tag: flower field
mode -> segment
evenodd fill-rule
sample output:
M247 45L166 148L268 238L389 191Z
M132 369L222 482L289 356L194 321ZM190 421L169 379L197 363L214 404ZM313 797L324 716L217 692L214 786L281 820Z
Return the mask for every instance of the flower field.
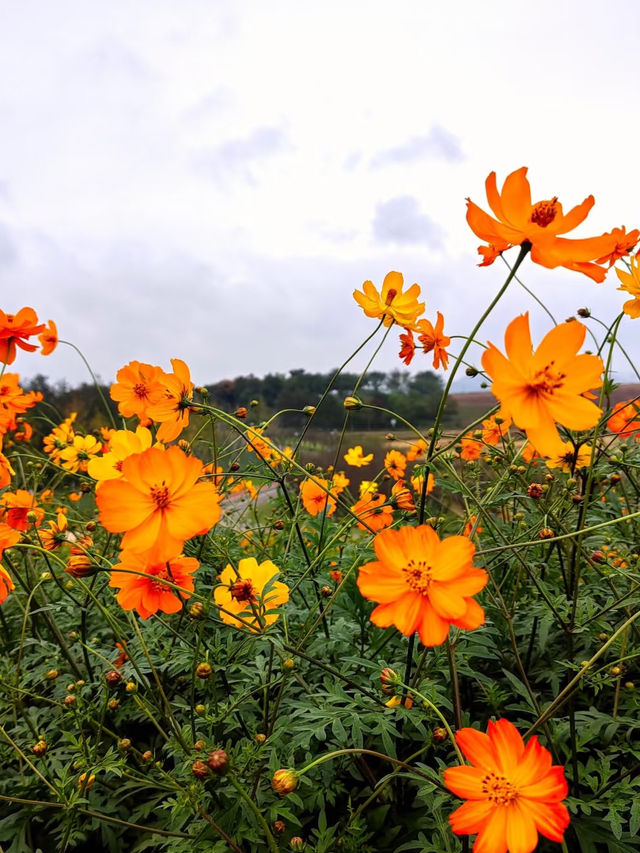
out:
M503 256L509 271L502 285L491 270L476 270L493 296L471 331L448 329L444 315L396 270L345 295L346 310L363 311L372 324L366 341L355 341L325 391L295 413L300 425L289 445L279 441L279 412L264 420L260 399L230 411L215 405L177 352L170 369L136 360L122 366L104 398L104 422L84 425L73 411L60 412L13 371L19 350L23 367L59 346L56 322L40 320L35 306L0 313L0 756L0 853L289 851L363 853L640 852L640 641L640 399L612 403L614 359L640 375L620 340L620 328L640 317L640 232L620 227L594 237L566 236L583 223L594 203L592 195L566 213L557 198L532 202L526 168L508 175L499 191L495 172L485 182L490 211L468 199L467 222L480 241L481 268ZM398 425L383 449L367 447L360 418L378 408L361 391L380 349L395 346L406 366L424 359L444 380L437 416L427 428L385 409ZM541 307L523 292L522 313L505 323L503 340L485 341L482 324L531 263L568 270L587 287L610 289L611 317L594 317L587 308L559 323L548 305L546 333L533 341L529 313ZM305 457L305 440L338 378L364 348L369 363L344 399L344 426L330 437L332 462L322 467ZM493 406L461 430L445 422L444 411L454 379L479 375L493 394Z

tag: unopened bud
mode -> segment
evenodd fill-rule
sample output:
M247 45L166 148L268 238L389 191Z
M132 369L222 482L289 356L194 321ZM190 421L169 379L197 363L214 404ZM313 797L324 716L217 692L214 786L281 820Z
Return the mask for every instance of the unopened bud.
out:
M36 742L32 748L32 753L39 757L45 754L47 750L47 745L46 741L41 739Z
M192 765L191 771L195 778L201 780L205 778L209 775L209 770L206 764L201 760L196 760Z
M130 681L126 683L125 689L127 693L133 693L137 691L137 685L134 681Z
M120 700L116 698L111 698L113 699L110 699L107 706L110 711L114 711L117 710L120 704Z
M59 675L59 671L56 669L49 669L45 674L45 678L48 680L55 680Z
M343 406L345 410L360 410L363 405L361 401L358 397L352 396L347 396L343 402Z
M436 743L440 743L447 739L448 734L445 728L441 727L434 727L432 734L433 741Z
M272 789L281 796L285 796L296 789L298 781L298 777L295 770L287 769L279 769L274 774L272 780Z
M193 619L199 619L203 617L204 611L204 606L202 602L194 602L189 608L189 616Z
M286 827L284 822L281 820L276 820L273 825L274 832L278 835L282 835L285 831Z
M308 406L304 406L303 410L302 410L304 414L310 417L314 415L316 411L316 407L311 405L306 405Z
M474 377L478 375L478 371L476 368L472 366L468 366L465 371L466 375L470 377Z
M128 738L123 738L119 740L118 745L119 748L124 751L128 751L131 747L132 744L130 739Z
M71 695L66 696L64 700L64 705L68 707L71 707L76 704L77 700L75 696L71 694Z
M255 736L255 740L258 745L261 745L265 743L266 739L266 735L263 733L257 733Z
M78 790L88 790L92 787L94 783L96 778L94 774L89 774L89 776L86 772L81 774L78 780Z
M105 679L107 683L111 686L115 686L121 682L122 678L121 673L116 670L111 670L105 674Z
M273 528L277 530L283 530L285 527L285 522L281 519L277 519L273 524Z
M239 419L243 419L247 418L248 414L248 411L246 407L239 407L234 413L235 417Z
M217 775L221 776L227 773L229 766L229 757L225 750L221 749L217 749L209 753L207 763L210 769Z
M207 662L202 662L197 665L195 672L196 676L201 679L208 679L212 673L212 669L211 665Z
M387 695L392 695L395 691L396 686L399 684L399 676L394 670L388 667L381 669L380 678L382 692Z
M550 539L555 537L555 533L552 529L548 528L542 528L539 533L539 537L542 539Z
M538 499L542 497L543 493L543 489L541 485L537 483L533 483L528 486L527 492L528 496L534 499Z
M148 762L152 760L153 758L153 754L150 750L146 750L146 751L142 753L141 758L144 762Z
M591 315L590 309L585 307L581 308L579 308L576 313L581 317L584 318L589 318Z

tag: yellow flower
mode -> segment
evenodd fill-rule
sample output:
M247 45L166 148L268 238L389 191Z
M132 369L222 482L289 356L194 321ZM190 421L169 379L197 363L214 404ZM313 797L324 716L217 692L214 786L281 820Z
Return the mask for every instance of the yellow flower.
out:
M634 298L624 303L623 310L626 314L632 318L636 318L640 317L640 256L636 255L630 259L631 272L616 268L616 273L622 285L617 289L628 292Z
M548 468L561 468L564 473L573 473L574 470L582 468L588 468L591 462L592 451L592 447L584 444L580 446L577 453L575 448L572 442L563 442L554 448L550 458L545 463Z
M344 472L337 472L333 477L331 483L332 491L335 495L339 494L347 488L351 480L346 476Z
M72 440L72 444L60 451L59 458L61 466L74 473L79 471L86 472L90 460L95 457L101 452L102 446L100 442L93 436L85 436L75 435Z
M361 499L367 494L376 494L378 491L378 485L375 481L371 481L363 480L359 487L359 495Z
M133 454L142 452L150 448L153 440L151 432L147 428L139 426L134 432L129 430L119 430L113 431L109 438L109 444L110 450L102 456L91 459L88 464L87 473L94 479L99 481L122 478L122 464L124 460Z
M412 327L420 316L424 313L425 305L417 301L421 291L419 285L413 284L406 292L402 293L403 277L401 273L393 271L388 273L384 280L381 293L378 292L371 281L365 281L363 285L363 292L354 291L353 296L368 317L382 319L385 326L389 327L394 321L404 327Z
M344 455L344 459L347 464L354 467L363 467L369 464L373 459L373 452L367 455L363 455L363 449L361 445L356 445L355 447L349 448L346 454Z
M240 559L237 571L229 563L220 575L220 584L214 591L214 600L220 609L220 617L225 623L239 627L248 627L252 630L256 631L274 623L280 614L269 611L289 600L289 590L286 584L273 580L280 571L270 559L259 564L254 557Z

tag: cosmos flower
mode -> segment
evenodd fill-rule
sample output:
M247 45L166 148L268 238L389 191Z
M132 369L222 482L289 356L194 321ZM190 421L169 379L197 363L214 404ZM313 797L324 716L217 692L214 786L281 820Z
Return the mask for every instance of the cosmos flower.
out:
M532 346L528 313L514 319L507 328L505 335L506 357L491 342L482 357L483 368L493 380L491 390L501 403L503 411L513 419L514 424L525 431L529 440L540 453L550 456L561 441L556 423L574 430L588 430L597 423L602 413L600 408L585 397L586 393L602 384L603 361L595 355L577 354L584 341L586 328L577 321L561 323L548 332L534 353Z
M450 345L451 340L448 336L444 335L444 317L438 310L435 328L430 321L426 319L418 320L415 330L418 336L418 340L422 346L424 353L433 352L433 367L437 370L440 366L447 371L449 355L446 351L446 347Z
M395 322L404 327L412 327L418 318L424 311L424 303L419 303L420 289L419 284L414 284L404 293L402 289L404 280L401 273L393 271L388 273L383 282L382 291L378 292L371 281L365 281L363 285L363 292L354 291L353 296L368 317L384 320L383 325L387 327Z
M46 325L39 323L35 310L29 307L24 307L14 315L0 310L0 364L12 364L15 359L18 348L30 352L34 352L38 346L27 342L29 338L41 334Z
M326 510L326 514L330 516L334 513L336 506L336 500L334 496L330 491L329 483L325 479L317 478L316 480L306 479L300 484L300 491L302 502L304 507L312 516L316 516Z
M530 244L532 261L548 268L563 267L583 273L599 283L604 280L607 271L599 264L616 250L618 240L611 233L584 239L568 239L561 236L573 230L585 220L594 203L594 198L590 195L580 204L565 214L557 197L532 204L529 183L526 176L527 168L523 167L513 172L506 178L501 193L497 188L495 171L486 180L487 198L495 219L467 198L467 221L474 233L489 244L478 249L483 258L481 265L491 264L500 253L513 246Z
M351 511L360 519L357 524L358 528L367 532L378 531L390 526L393 522L393 508L386 503L386 497L382 494L378 494L374 496L370 494L365 494L365 496L354 505L352 506Z
M475 547L467 537L453 536L441 540L436 532L426 524L416 527L388 528L377 534L373 542L377 560L360 566L357 584L363 597L380 603L371 614L371 621L380 628L394 625L402 633L408 636L417 631L424 646L434 646L442 644L448 636L450 625L466 629L475 629L484 623L484 611L472 597L484 588L488 580L487 572L472 565Z
M120 555L120 562L114 566L109 583L110 587L119 588L116 598L121 607L126 610L136 610L143 620L160 611L167 613L175 613L181 609L184 601L194 589L194 581L191 575L200 567L197 559L180 554L169 559L160 559L152 554L143 555L124 549ZM172 585L182 588L177 591Z
M287 585L274 579L279 573L278 567L268 559L259 564L254 557L239 560L237 571L229 563L219 577L220 585L214 589L214 600L220 609L220 617L225 623L239 627L246 627L256 631L274 623L280 615L271 611L289 600L289 589Z
M164 373L160 367L136 361L132 361L117 371L115 383L111 385L110 392L111 398L118 403L118 410L122 416L126 418L134 416L138 417L141 425L147 426L150 422L148 408L161 399L163 391L163 386L160 380Z
M354 448L349 448L347 452L344 456L344 459L347 464L353 467L363 467L371 463L373 459L373 453L364 455L362 446L357 444Z
M526 745L516 728L507 719L489 722L487 735L469 727L460 729L455 734L457 745L472 766L460 765L444 770L444 783L456 796L468 800L448 818L455 834L477 834L472 853L533 853L538 843L538 833L555 842L561 842L570 820L568 810L561 802L567 795L568 789L563 766L553 766L550 752L539 744L537 736L532 737Z
M622 285L617 289L623 291L634 297L623 304L623 311L629 316L635 319L640 317L640 256L637 255L629 260L631 270L628 271L616 268L616 273Z

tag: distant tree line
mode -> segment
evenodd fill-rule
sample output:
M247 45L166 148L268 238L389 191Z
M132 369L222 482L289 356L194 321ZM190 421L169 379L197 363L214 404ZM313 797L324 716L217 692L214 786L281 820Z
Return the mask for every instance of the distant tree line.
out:
M276 412L286 410L278 419L280 426L297 428L306 421L306 416L300 414L300 410L309 405L318 406L313 425L318 428L338 429L344 420L343 398L352 394L359 377L354 373L341 373L323 403L318 404L334 373L313 373L294 368L288 374L270 373L261 378L251 375L222 380L207 386L210 403L230 413L244 406L251 410L253 400L259 403L252 421L266 419ZM428 427L433 421L443 392L443 383L439 376L429 371L414 374L396 369L390 372L371 371L357 390L358 396L364 403L394 412L420 427ZM74 412L78 412L78 423L89 429L108 424L105 402L118 422L117 406L109 397L109 386L84 383L74 388L64 381L53 383L40 374L24 382L25 389L42 392L45 402L38 407L39 414L55 421ZM392 416L387 412L364 408L352 413L352 427L362 429L388 429L393 427ZM448 401L444 419L450 423L456 420L455 401Z

